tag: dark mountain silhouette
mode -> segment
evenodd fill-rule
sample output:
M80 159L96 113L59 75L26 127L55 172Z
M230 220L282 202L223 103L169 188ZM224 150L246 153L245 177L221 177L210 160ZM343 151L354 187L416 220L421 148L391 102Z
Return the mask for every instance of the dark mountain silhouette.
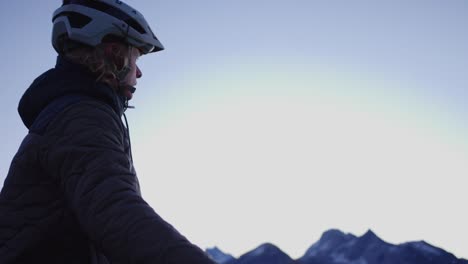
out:
M452 254L440 248L435 247L423 241L409 242L398 245L394 245L386 242L381 239L373 232L369 230L363 235L359 237L350 234L346 234L336 229L332 229L325 232L318 241L311 246L302 257L296 260L292 259L273 244L267 243L263 244L251 251L241 256L237 259L215 248L206 251L215 261L221 264L468 264L468 260L462 259L458 259Z
M219 248L215 247L214 248L210 248L206 250L206 251L210 257L216 261L217 263L222 264L230 262L235 260L235 259L232 255L222 252Z
M294 263L293 259L292 259L286 254L274 245L269 243L266 243L261 245L255 249L243 255L238 259L234 262L230 262L229 264L256 264L260 263L279 264L290 264Z

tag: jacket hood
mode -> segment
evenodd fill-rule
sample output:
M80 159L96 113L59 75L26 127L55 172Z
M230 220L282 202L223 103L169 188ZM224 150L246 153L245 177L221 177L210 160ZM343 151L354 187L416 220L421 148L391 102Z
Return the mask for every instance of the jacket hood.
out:
M126 98L117 94L111 87L104 83L96 81L95 75L83 66L71 62L63 57L58 56L55 68L50 69L38 77L33 82L23 95L19 103L18 110L20 117L28 130L42 110L50 103L57 98L67 95L76 94L83 95L95 98L108 104L121 116L125 109Z

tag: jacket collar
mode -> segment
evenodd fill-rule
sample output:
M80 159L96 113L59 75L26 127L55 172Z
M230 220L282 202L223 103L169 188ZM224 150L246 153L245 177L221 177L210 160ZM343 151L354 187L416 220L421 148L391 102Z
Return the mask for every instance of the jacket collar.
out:
M104 83L96 81L96 77L93 73L83 66L72 62L62 56L58 56L55 68L49 70L34 80L30 87L24 93L19 103L18 111L25 125L29 128L41 111L52 101L60 97L72 94L76 94L91 97L104 102L111 106L120 117L126 109L126 98L116 93L114 89Z

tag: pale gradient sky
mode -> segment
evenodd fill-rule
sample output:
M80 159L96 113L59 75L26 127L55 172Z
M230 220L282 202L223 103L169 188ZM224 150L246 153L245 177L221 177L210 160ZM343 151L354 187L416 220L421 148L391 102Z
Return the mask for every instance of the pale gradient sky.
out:
M330 227L360 235L370 228L391 244L423 239L460 257L468 258L468 213L466 209L468 165L467 89L468 85L468 2L464 0L437 1L433 0L358 0L354 1L306 0L173 0L169 1L130 0L126 1L143 13L166 48L163 52L141 58L140 64L143 74L132 102L137 108L128 111L135 162L145 198L158 212L191 240L202 247L218 246L223 250L237 256L265 242L273 242L293 257L298 257ZM19 98L35 77L55 64L55 53L50 43L52 13L61 0L16 0L0 2L0 13L3 59L0 69L2 73L4 106L0 116L3 123L0 159L0 181L4 180L11 160L26 132L16 111Z

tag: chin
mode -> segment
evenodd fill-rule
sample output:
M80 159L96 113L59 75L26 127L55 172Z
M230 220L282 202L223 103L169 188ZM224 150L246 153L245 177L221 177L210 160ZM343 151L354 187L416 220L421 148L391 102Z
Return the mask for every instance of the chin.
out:
M133 98L133 94L128 90L126 90L124 96L125 94L125 97L129 100L131 100Z

